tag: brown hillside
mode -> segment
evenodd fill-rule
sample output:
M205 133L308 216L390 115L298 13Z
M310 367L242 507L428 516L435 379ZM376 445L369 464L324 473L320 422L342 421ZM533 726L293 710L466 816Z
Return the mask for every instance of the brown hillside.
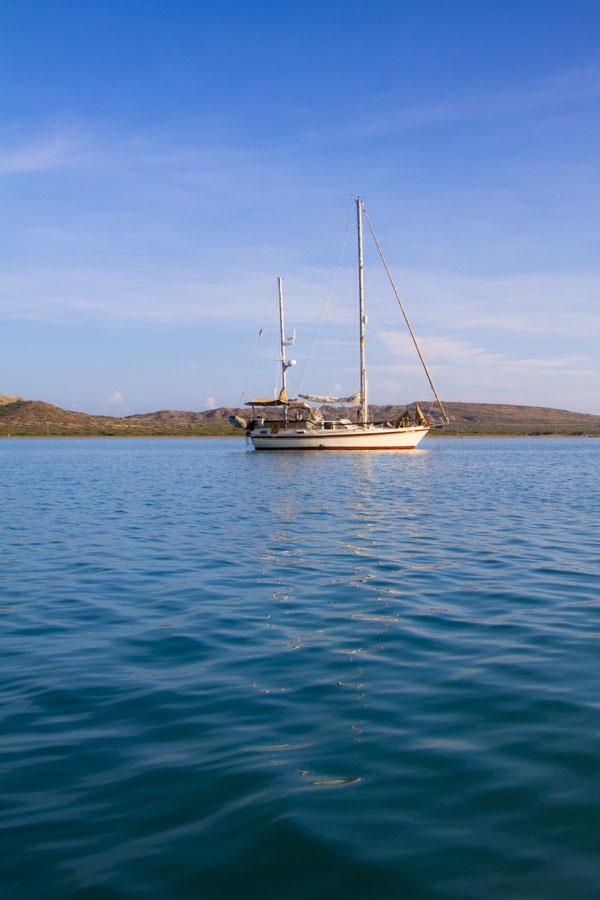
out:
M561 409L503 404L449 402L444 404L451 423L446 433L482 434L600 434L600 416L574 412ZM376 406L378 418L385 419L393 415L392 411L402 407ZM420 405L426 413L435 419L439 414L433 403L421 401ZM408 407L414 409L414 403Z
M237 408L221 407L221 408L202 411L191 411L163 410L152 413L135 414L125 417L125 421L144 423L159 423L183 425L212 423L222 425L228 425L228 416L239 412Z
M248 417L248 410L229 407L200 411L163 410L152 413L143 413L122 417L100 416L65 410L46 402L8 398L10 402L0 404L0 435L73 435L90 436L211 435L244 434L228 425L228 416L235 412ZM451 426L434 433L451 435L503 434L507 435L528 434L573 434L600 435L600 416L591 415L550 408L509 405L448 402L446 406ZM370 408L375 421L394 420L407 408L403 405L375 405ZM327 415L356 417L356 409L322 409ZM421 407L435 419L438 415L430 403L421 402Z
M227 422L210 424L203 418L204 413L195 413L163 411L153 414L123 417L100 416L71 411L40 401L20 400L0 406L0 435L49 436L146 436L231 434L236 433Z

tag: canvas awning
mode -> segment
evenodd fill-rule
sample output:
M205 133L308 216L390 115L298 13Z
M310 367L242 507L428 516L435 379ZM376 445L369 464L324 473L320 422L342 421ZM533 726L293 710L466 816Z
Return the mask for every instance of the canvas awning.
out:
M307 395L301 394L300 396L307 400L313 402L335 404L349 404L358 405L361 401L361 393L359 391L348 397L338 398L329 396L313 395Z

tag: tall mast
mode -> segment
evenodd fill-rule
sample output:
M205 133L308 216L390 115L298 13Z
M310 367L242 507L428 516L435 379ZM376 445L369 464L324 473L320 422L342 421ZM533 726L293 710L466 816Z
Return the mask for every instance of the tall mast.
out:
M367 319L365 312L364 281L364 265L362 219L363 207L362 201L360 197L356 200L357 216L358 260L359 317L360 325L359 347L360 351L360 367L361 423L366 426L368 419L368 393L365 350L365 336Z

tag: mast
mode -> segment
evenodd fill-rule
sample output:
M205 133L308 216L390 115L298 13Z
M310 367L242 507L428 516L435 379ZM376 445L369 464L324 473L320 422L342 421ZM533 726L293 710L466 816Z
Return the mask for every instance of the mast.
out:
M287 401L287 375L286 352L286 343L284 321L284 309L283 286L283 280L281 276L277 276L279 304L280 334L280 342L281 350L280 357L282 373L282 385L281 398Z
M292 359L288 361L286 358L286 347L293 345L295 340L295 329L292 336L286 336L284 318L284 306L283 283L282 277L278 276L277 280L278 288L279 308L280 330L280 341L281 351L279 359L281 363L282 377L282 388L279 397L279 401L287 405L288 401L287 392L287 369L296 365L296 360Z
M365 348L365 337L367 318L365 312L364 281L364 264L362 219L363 207L362 200L359 196L356 201L357 215L358 261L359 320L360 324L359 340L360 360L360 391L361 407L360 412L361 424L366 425L368 421L368 393Z

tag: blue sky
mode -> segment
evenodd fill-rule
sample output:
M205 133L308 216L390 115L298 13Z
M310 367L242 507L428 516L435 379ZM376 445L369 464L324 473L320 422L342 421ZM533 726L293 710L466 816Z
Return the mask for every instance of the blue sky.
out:
M243 393L271 393L275 382L272 355L276 274L285 276L288 326L297 330L292 388L350 393L357 387L355 249L351 198L363 194L442 396L447 399L549 405L600 413L600 253L600 8L596 2L302 2L33 2L4 2L0 15L0 392L48 400L66 407L119 414L162 408L196 409L241 403ZM380 266L370 248L367 254L370 386L373 401L398 402L430 396ZM310 350L323 307L326 311L309 366Z

